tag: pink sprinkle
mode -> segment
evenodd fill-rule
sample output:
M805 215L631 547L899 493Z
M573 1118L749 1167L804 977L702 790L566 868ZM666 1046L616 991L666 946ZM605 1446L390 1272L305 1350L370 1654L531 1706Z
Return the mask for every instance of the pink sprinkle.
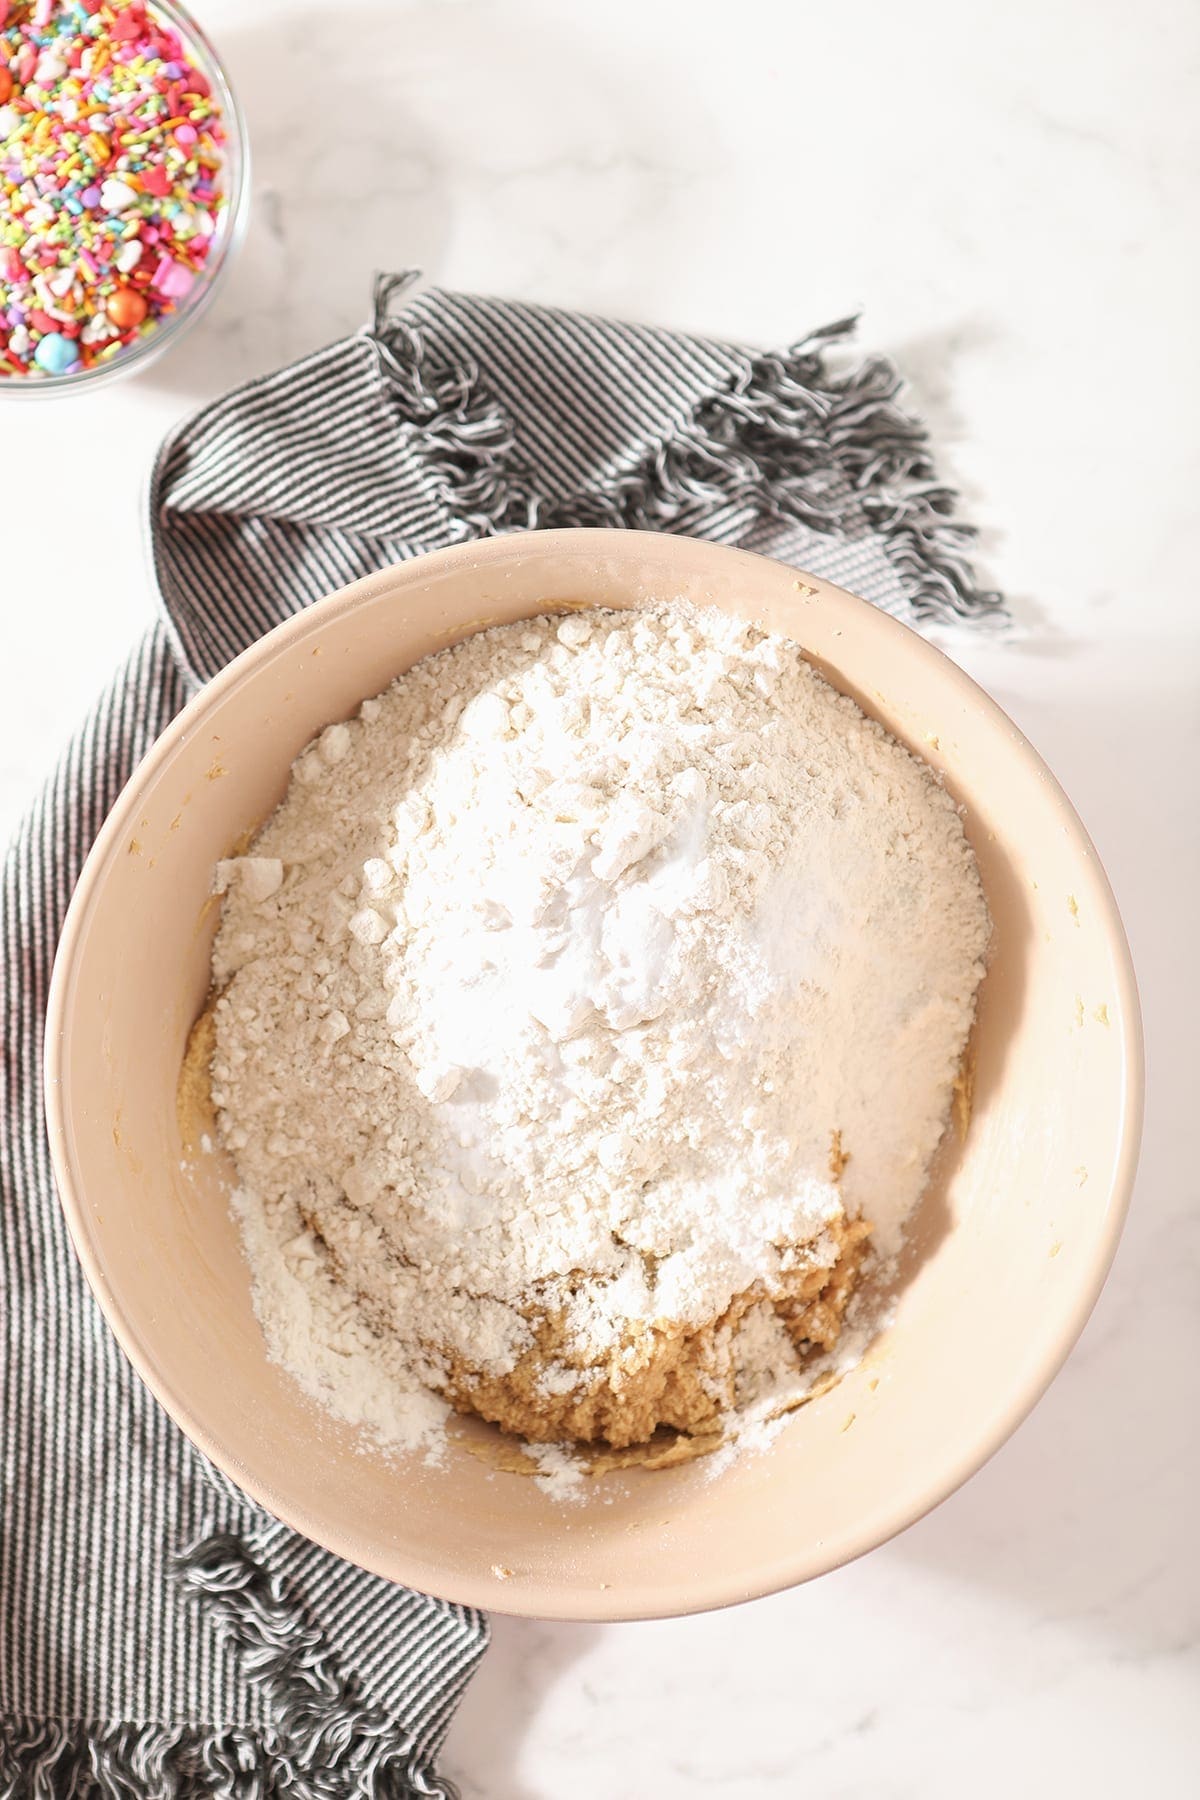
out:
M198 133L194 125L186 122L175 129L174 135L177 142L182 148L190 148L198 142ZM4 4L4 0L0 0L0 4Z
M100 265L89 249L83 248L80 252L80 259L95 278L100 276Z
M0 261L5 279L11 283L18 281L25 273L24 265L19 255L15 249L9 248L4 251ZM5 4L5 0L0 0L0 8Z
M153 275L151 284L155 290L169 298L178 299L187 294L193 284L194 277L191 271L164 255L160 258Z

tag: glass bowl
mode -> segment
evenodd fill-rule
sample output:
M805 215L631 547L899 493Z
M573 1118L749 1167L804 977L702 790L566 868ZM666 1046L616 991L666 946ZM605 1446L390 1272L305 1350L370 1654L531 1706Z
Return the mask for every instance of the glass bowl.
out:
M92 389L146 368L188 331L208 308L244 235L248 210L250 159L245 118L216 49L188 10L174 0L146 0L145 10L178 32L192 61L209 82L225 128L222 169L226 202L219 214L209 254L186 298L113 358L69 373L0 374L0 398L45 398Z

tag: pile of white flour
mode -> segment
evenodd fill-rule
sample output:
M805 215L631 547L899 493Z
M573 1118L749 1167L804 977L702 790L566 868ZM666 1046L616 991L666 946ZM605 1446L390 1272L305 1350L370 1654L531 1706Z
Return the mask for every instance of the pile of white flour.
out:
M869 1219L880 1255L893 1255L943 1129L982 971L989 921L956 808L928 770L813 673L792 643L716 614L666 607L642 613L587 611L490 630L421 663L350 722L331 726L297 759L288 795L247 856L221 864L213 1100L242 1184L237 1202L271 1351L323 1402L394 1443L433 1442L447 1409L435 1394L450 1359L502 1376L530 1344L530 1296L561 1291L572 1348L601 1357L633 1320L711 1321L752 1287L770 1294L795 1245L813 1244L840 1211ZM746 1329L747 1390L786 1376L791 1344L757 1318ZM574 1377L551 1363L542 1374L547 1395ZM835 1132L846 1167L830 1174Z

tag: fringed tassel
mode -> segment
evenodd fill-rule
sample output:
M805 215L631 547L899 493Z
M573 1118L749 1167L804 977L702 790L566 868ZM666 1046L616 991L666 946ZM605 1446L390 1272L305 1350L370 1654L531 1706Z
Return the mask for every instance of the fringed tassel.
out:
M403 417L420 429L425 462L438 476L442 499L465 539L534 525L529 499L517 490L511 479L512 426L499 407L479 393L479 369L471 362L435 368L428 356L421 332L401 316L391 317L391 305L418 279L415 270L375 278L373 339L383 375Z
M92 1728L82 1723L6 1721L0 1748L0 1800L202 1800L271 1800L287 1791L283 1766L254 1735L243 1732L211 1734L184 1727L155 1725Z
M871 357L843 376L829 371L825 351L852 335L857 320L849 317L823 328L786 351L747 357L732 386L701 401L686 429L651 451L639 465L592 489L551 500L537 494L515 462L512 426L500 408L479 391L479 372L471 362L434 368L419 330L389 310L416 277L410 272L377 279L374 337L383 372L405 417L419 426L448 511L466 537L534 527L587 525L703 534L727 512L749 509L760 518L791 519L821 533L878 537L891 560L916 619L1005 618L1001 597L978 587L966 553L975 532L952 517L956 496L935 474L924 427L896 403L902 381L889 362Z
M221 1534L204 1540L179 1560L179 1575L186 1589L202 1598L209 1615L225 1627L238 1650L244 1672L261 1687L273 1720L266 1731L207 1731L193 1727L159 1724L98 1726L83 1722L6 1721L0 1740L0 1800L342 1800L459 1800L458 1789L425 1764L389 1714L359 1705L320 1639L277 1576L271 1576L236 1537Z
M382 1710L361 1705L336 1667L318 1631L309 1624L278 1575L269 1574L239 1539L228 1534L208 1537L179 1559L178 1568L184 1587L204 1600L208 1614L222 1624L238 1649L242 1668L266 1696L275 1727L273 1777L292 1800L457 1800L459 1790L420 1762L411 1739L398 1734L396 1719Z

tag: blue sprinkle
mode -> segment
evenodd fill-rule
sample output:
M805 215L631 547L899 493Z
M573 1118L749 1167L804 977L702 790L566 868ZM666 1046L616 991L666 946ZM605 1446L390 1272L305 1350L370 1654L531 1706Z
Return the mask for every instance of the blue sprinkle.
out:
M41 338L34 352L34 361L44 372L54 375L64 374L74 366L78 359L77 349L72 341L59 333L48 333Z
M84 209L80 201L72 196L66 196L64 203L68 211L77 216L82 213Z

